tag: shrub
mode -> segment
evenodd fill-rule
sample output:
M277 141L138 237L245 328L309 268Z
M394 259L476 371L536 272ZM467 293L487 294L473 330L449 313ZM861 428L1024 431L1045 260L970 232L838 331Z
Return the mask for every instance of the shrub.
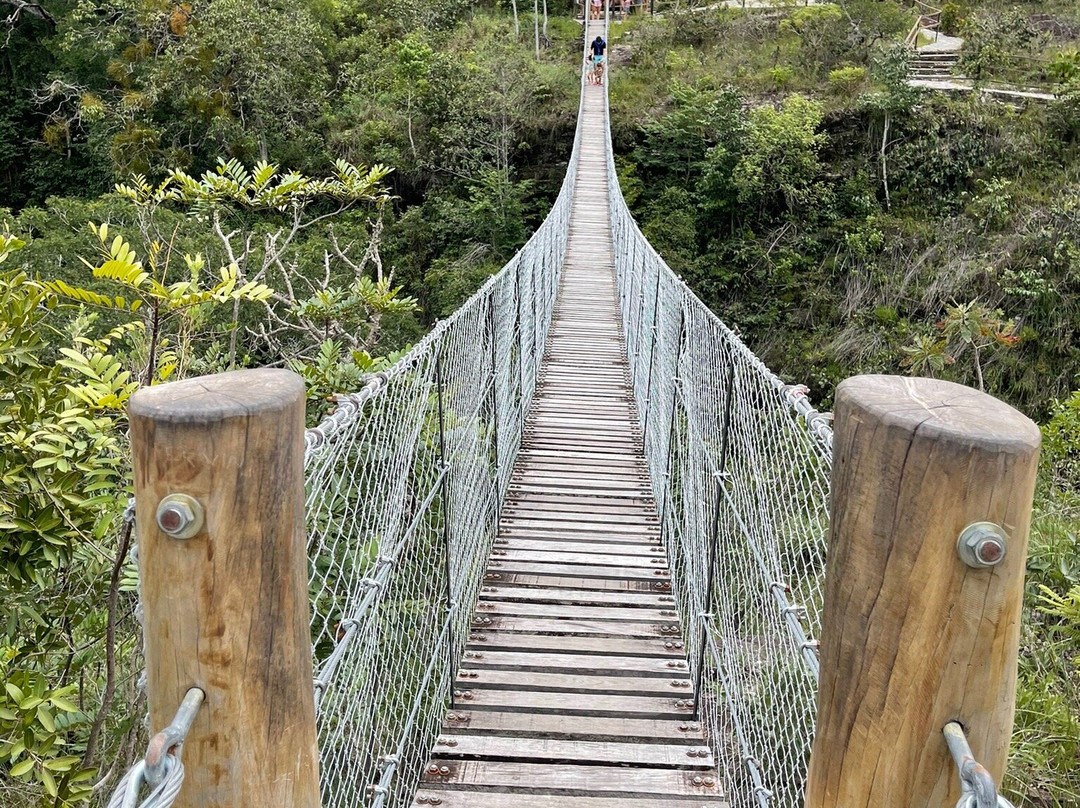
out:
M1042 462L1044 471L1053 486L1065 491L1080 491L1080 391L1076 391L1068 398L1058 402L1053 409L1053 415L1043 427L1043 437Z
M782 90L788 87L794 78L794 72L792 68L785 66L779 66L769 70L768 75L774 87L778 90Z
M866 83L868 72L864 67L847 66L830 71L828 78L829 85L836 93L845 98L853 98Z

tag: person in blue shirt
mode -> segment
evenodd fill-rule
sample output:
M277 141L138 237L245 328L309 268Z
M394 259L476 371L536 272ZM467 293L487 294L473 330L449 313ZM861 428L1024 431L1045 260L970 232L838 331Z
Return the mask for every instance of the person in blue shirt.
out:
M594 79L593 83L598 84L603 83L606 42L599 34L590 44L591 49L594 75Z

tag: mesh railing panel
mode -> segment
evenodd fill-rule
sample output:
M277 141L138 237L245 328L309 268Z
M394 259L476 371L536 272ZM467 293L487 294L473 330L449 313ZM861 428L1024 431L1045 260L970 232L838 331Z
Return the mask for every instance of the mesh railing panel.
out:
M608 130L610 204L617 275L628 354L654 494L661 512L663 530L704 726L718 759L733 807L801 808L814 721L817 674L816 646L822 601L832 428L808 403L804 388L785 385L692 293L649 244L636 225L619 190Z
M403 806L409 802L448 705L454 676L518 447L527 406L532 397L550 321L568 235L571 197L578 152L576 142L562 190L547 219L521 251L467 302L389 370L372 377L361 392L340 398L337 411L307 435L306 461L310 580L323 803L325 808Z

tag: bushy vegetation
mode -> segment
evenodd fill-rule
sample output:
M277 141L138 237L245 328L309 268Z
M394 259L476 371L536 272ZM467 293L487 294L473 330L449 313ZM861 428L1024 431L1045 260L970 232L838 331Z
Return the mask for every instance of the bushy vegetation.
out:
M943 377L985 389L1045 423L1045 449L1031 543L1016 734L1006 787L1018 805L1063 807L1080 805L1080 586L1080 478L1076 477L1080 343L1080 153L1076 114L1080 85L1069 67L1080 33L1080 12L1072 5L949 4L947 27L974 40L966 64L981 60L987 79L1007 77L1016 55L1060 54L1053 71L1026 75L1059 93L1057 101L1010 107L976 94L929 94L907 86L908 51L897 45L913 24L912 9L892 2L849 1L782 11L699 10L621 25L614 38L624 64L612 74L613 133L621 184L647 236L678 273L775 369L794 382L808 383L826 407L839 380L858 372L911 373Z
M544 215L561 181L574 130L580 29L565 17L570 3L548 2L549 19L534 20L527 4L462 0L211 0L203 2L3 0L0 109L0 598L6 607L0 644L0 806L77 806L99 798L144 745L130 529L122 520L127 480L125 401L140 385L241 366L285 363L305 376L316 420L333 392L352 388L455 308L516 250ZM1035 83L1058 93L1054 102L1007 107L977 94L932 95L907 86L908 52L899 45L915 20L914 9L896 0L847 0L781 9L672 9L652 20L633 15L613 32L613 132L622 187L646 234L677 272L779 372L810 387L825 408L839 379L864 371L932 374L985 388L1044 423L1045 449L1029 565L1016 736L1007 786L1019 805L1080 805L1080 392L1080 12L1070 0L1012 3L966 0L945 4L942 28L967 39L963 68L979 82Z
M0 481L0 681L0 806L73 806L100 801L145 747L145 699L136 682L143 663L136 621L131 525L122 519L130 481L124 405L139 386L243 366L287 365L308 382L311 420L325 414L331 393L359 389L363 375L386 365L510 258L546 212L562 180L575 122L579 30L565 17L535 20L526 14L461 0L419 2L228 0L186 2L48 0L0 3Z

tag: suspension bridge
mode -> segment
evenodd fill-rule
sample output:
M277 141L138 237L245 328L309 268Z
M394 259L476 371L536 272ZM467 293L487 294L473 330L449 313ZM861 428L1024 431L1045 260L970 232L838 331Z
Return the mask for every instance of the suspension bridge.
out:
M640 233L619 191L610 136L607 88L583 83L577 131L563 187L547 219L513 260L391 368L375 375L316 428L302 431L303 390L279 371L244 371L140 391L131 407L152 726L166 726L186 693L185 708L122 785L110 806L136 806L147 783L146 807L244 805L255 792L269 804L291 807L608 808L612 806L794 808L815 793L819 804L928 804L910 795L990 800L992 776L974 762L961 729L942 739L945 722L963 721L976 753L1000 779L1011 720L1009 658L1015 659L1021 557L985 526L957 551L957 526L1005 524L1022 552L1037 443L1022 415L956 384L873 378L838 395L837 420L858 425L835 451L831 417L815 411L802 387L784 384L682 283ZM933 652L919 646L928 623L909 623L955 593L972 613L932 628ZM878 552L897 524L952 532L949 542L907 539L910 550ZM833 540L858 544L866 521L871 560L845 551L825 553L831 507L853 515L832 522ZM860 693L858 704L825 709L817 703L818 691ZM294 520L306 521L306 558L292 568L284 561L295 548ZM230 678L238 667L269 696L260 699ZM907 552L916 584L890 573ZM833 623L852 622L821 641L831 602ZM585 41L608 30L603 20L587 22ZM224 579L249 588L247 597L225 593ZM956 693L920 706L921 696L950 689ZM264 554L235 538L259 535ZM940 472L942 456L967 473ZM895 448L900 465L880 459Z

